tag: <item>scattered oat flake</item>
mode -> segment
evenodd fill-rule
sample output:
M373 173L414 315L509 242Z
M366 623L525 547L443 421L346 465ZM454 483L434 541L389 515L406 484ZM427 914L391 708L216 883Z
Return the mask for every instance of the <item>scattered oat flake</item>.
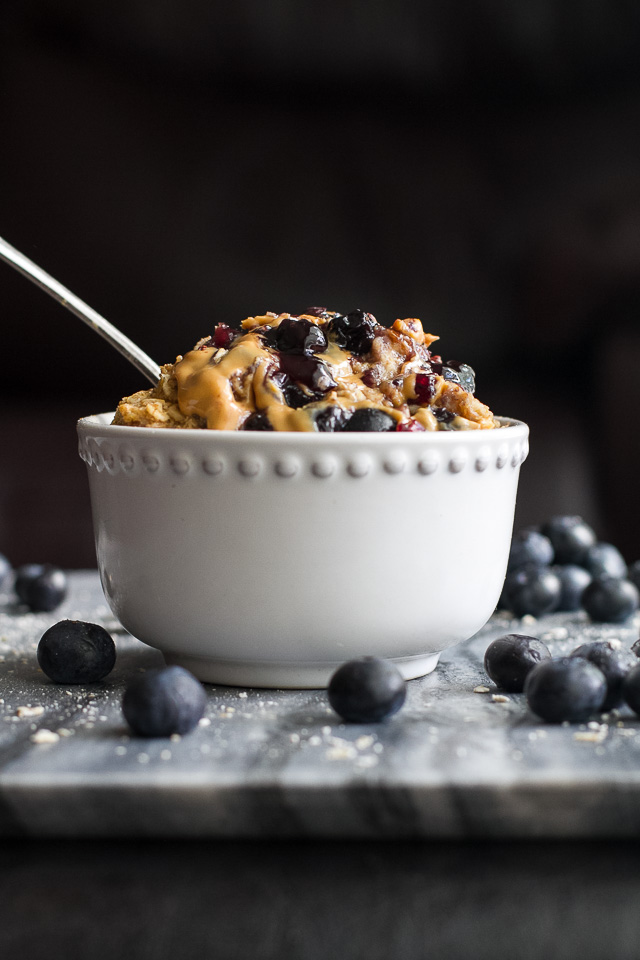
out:
M66 728L58 728L57 732L59 736L64 737L66 737L74 735L74 731L70 729Z
M522 624L533 624L537 623L537 618L530 614L525 614L521 619Z
M198 722L199 726L209 726L211 721L208 717L202 717Z
M364 735L357 738L355 742L355 745L358 750L362 750L366 749L371 746L374 742L375 738L371 735Z
M493 702L502 704L511 702L509 697L501 694L492 694L492 700Z
M246 691L242 691L238 694L239 698L240 698L244 699L248 697L248 695Z
M605 738L608 732L589 730L587 731L577 731L573 736L576 741L582 742L601 743Z
M478 685L473 688L473 692L479 694L484 694L489 693L491 688L485 685Z
M41 745L57 743L60 738L59 734L51 730L43 728L31 735L30 739L33 743Z
M332 746L326 752L327 759L332 760L351 759L358 755L354 747L350 746Z
M22 706L17 708L16 712L17 716L21 718L30 717L41 716L44 712L44 706Z

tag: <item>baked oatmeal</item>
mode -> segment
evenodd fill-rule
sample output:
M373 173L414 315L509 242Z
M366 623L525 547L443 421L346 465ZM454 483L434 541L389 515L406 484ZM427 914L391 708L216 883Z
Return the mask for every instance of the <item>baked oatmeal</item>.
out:
M429 350L438 337L424 331L420 319L397 319L390 328L380 325L372 314L357 309L345 315L314 306L301 314L273 313L246 318L238 331L221 323L191 351L162 367L158 385L125 398L118 405L113 424L194 429L283 431L420 431L490 429L499 426L490 409L475 397L475 373L468 364L447 360Z

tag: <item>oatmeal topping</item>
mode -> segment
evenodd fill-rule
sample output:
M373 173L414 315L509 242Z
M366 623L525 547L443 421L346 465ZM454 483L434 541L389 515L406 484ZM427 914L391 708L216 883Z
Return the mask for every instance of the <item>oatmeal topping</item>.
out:
M489 408L474 397L475 376L471 366L454 361L444 362L428 348L439 338L424 331L418 318L398 319L390 329L379 324L373 315L359 310L343 315L318 307L299 315L269 313L247 318L237 331L225 324L218 324L212 335L201 339L192 350L161 368L161 377L156 386L124 398L117 407L114 424L198 429L299 431L384 430L412 431L490 429L499 426ZM377 415L357 416L350 429L347 425L356 412L364 408L380 411Z

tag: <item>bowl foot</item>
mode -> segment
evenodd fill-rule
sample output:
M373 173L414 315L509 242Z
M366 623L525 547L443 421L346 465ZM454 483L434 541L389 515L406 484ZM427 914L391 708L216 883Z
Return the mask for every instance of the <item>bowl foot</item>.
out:
M234 686L279 689L313 689L326 688L333 673L345 661L325 662L254 661L250 662L197 657L163 652L166 664L183 666L203 682ZM434 653L414 657L390 658L397 665L405 679L412 679L426 675L435 669L440 653Z

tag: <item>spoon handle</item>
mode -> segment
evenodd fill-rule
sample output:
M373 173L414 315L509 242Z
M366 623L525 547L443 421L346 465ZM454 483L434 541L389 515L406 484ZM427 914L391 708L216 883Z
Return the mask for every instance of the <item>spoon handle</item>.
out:
M79 298L3 239L0 237L0 259L5 261L49 294L103 337L135 366L144 375L155 385L160 375L160 367L139 347L124 334Z

